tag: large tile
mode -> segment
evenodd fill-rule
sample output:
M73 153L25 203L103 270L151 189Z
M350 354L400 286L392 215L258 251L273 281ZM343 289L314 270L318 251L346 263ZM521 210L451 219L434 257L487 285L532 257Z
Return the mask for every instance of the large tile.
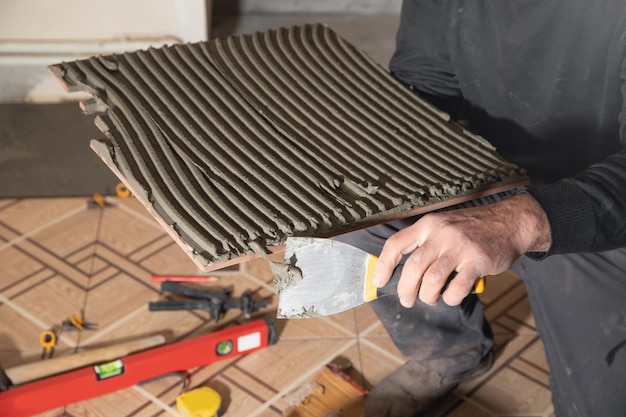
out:
M377 384L384 378L406 362L408 358L404 357L398 350L389 338L362 338L359 343L360 355L363 366L362 372L364 380L367 382L366 388L369 389Z
M48 268L43 268L36 272L16 281L11 285L3 288L0 294L4 297L11 299L24 292L40 284L56 275L56 273Z
M62 321L68 318L73 314L79 313L82 311L85 301L85 293L83 289L77 286L72 282L58 275L56 275L51 278L13 298L12 301L24 311L28 312L30 316L49 327L55 326L59 326Z
M473 401L489 410L497 415L517 415L521 414L528 415L541 415L547 411L551 405L551 395L549 389L524 375L510 368L505 368L477 390L471 397Z
M154 411L159 410L143 396L131 388L120 390L87 400L68 405L66 409L69 414L73 416L84 416L103 417L133 415L136 411L149 406Z
M76 251L81 249L97 240L99 210L96 209L92 210L84 210L62 221L48 227L41 231L30 236L31 240L57 256L62 258L71 254Z
M307 341L297 341L281 340L276 344L242 358L238 365L262 380L277 391L286 393L291 391L310 378L335 357L354 345L356 341L347 339L324 339L318 340L312 339Z
M511 290L513 286L518 285L521 280L514 272L508 270L500 274L486 277L486 281L485 292L479 295L481 300L484 304L488 305L499 299L501 297L507 292Z
M99 233L99 241L122 255L126 255L143 247L164 234L164 231L158 229L151 224L142 221L138 221L137 217L130 213L114 206L103 210Z
M355 336L349 330L326 317L318 317L320 318L294 319L287 320L280 336L282 340L303 340L303 341L322 338L338 338L343 339Z
M15 284L19 281L26 278L32 274L41 270L43 266L37 259L30 256L26 253L14 247L8 247L0 252L0 291L10 286Z
M167 238L170 242L160 248L155 247L151 254L145 254L142 259L138 260L133 256L130 257L131 260L135 260L140 265L150 271L155 275L200 275L205 276L216 275L212 273L199 272L197 267L185 253L168 236ZM159 239L157 243L163 243L163 239Z
M20 200L0 211L0 221L6 224L20 234L31 232L49 224L53 224L60 219L64 219L67 215L85 210L87 206L87 199L83 198L75 198L47 199L43 198L41 199L26 199Z

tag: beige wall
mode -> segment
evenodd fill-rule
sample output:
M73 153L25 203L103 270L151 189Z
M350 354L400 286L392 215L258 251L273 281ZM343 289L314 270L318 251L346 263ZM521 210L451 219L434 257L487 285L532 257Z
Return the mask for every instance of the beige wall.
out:
M68 96L48 73L46 66L57 62L95 55L139 49L171 43L200 41L207 39L210 29L211 0L0 0L0 101L54 101L77 98Z
M205 0L20 0L1 0L0 5L0 41L11 40L29 40L44 39L48 41L78 40L143 39L176 38L182 41L196 41L205 39L207 34Z

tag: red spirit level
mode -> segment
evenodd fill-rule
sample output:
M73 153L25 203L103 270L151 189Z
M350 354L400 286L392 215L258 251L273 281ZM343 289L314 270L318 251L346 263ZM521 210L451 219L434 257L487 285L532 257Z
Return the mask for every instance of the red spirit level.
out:
M167 373L182 371L201 366L223 359L254 351L277 342L276 326L274 320L257 320L252 322L218 331L205 335L136 353L111 362L82 368L11 388L0 393L0 415L15 417L26 417L52 409L119 390Z

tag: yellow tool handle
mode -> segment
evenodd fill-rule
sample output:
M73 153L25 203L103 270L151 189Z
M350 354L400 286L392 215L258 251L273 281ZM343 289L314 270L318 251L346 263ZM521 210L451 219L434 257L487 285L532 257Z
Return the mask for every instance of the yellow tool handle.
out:
M483 293L485 291L486 285L486 277L482 276L484 277L481 277L475 282L474 287L474 293L479 294Z
M157 335L138 340L105 347L82 351L71 355L65 356L57 357L44 361L17 366L4 370L7 376L13 385L17 385L61 373L92 364L118 359L129 354L165 343L165 338L161 335Z
M364 301L368 302L386 295L397 294L397 287L402 271L403 265L400 265L395 268L389 281L381 288L375 287L372 281L373 273L378 257L368 253L364 290ZM474 284L474 290L471 292L475 294L482 294L485 290L485 277L480 277ZM453 279L455 272L448 277L448 282ZM442 292L447 288L447 282Z

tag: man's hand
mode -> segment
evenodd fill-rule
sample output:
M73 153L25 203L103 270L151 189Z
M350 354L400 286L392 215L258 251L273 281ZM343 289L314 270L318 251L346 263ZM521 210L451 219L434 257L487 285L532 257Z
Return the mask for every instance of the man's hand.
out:
M515 260L526 252L543 252L549 249L551 242L549 225L544 212L535 200L528 194L523 193L496 203L479 207L432 213L425 215L412 225L398 232L386 241L374 271L373 282L380 287L386 283L403 255L410 254L404 266L398 286L398 293L401 304L406 307L412 307L418 297L427 304L436 304L449 276L454 271L458 272L442 295L447 305L458 305L472 290L475 281L481 276L498 274L508 269Z

